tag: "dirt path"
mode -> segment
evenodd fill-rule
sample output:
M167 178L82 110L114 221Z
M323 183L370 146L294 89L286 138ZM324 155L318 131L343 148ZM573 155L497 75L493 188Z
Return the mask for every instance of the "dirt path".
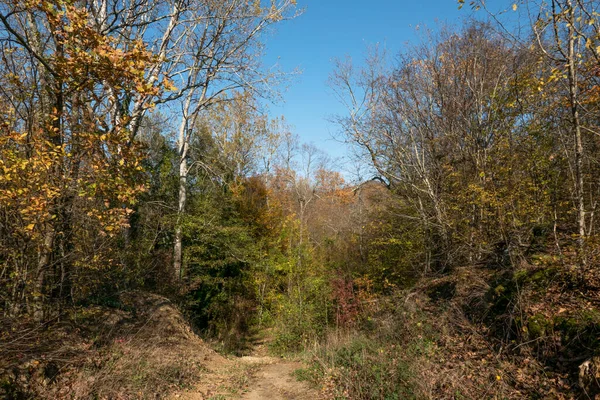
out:
M319 393L306 382L299 382L293 375L294 371L305 366L302 363L266 355L266 347L262 344L253 348L252 355L238 358L219 358L217 363L209 362L206 366L206 372L196 388L188 391L175 394L171 399L200 400L220 400L227 399L250 400L313 400L319 398Z
M246 400L258 400L262 399L283 400L293 400L314 399L318 398L318 394L304 382L299 382L292 374L296 370L304 366L300 363L287 361L272 357L261 357L252 356L248 357L242 357L241 361L244 363L260 365L249 385L248 391L243 394L241 399Z

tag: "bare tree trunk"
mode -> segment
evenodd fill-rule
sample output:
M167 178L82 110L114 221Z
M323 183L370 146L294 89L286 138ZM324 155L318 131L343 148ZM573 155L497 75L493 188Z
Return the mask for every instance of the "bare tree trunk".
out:
M195 118L191 118L192 121L190 123L190 110L195 92L193 89L188 92L187 97L183 106L182 113L177 142L179 159L179 184L178 199L177 220L175 230L174 252L173 269L175 277L178 280L182 278L182 228L181 223L184 215L187 198L187 178L189 170L187 162L187 158L189 149L190 131L194 124ZM194 117L197 115L197 110L194 110ZM204 99L204 92L201 99Z
M575 46L576 34L573 25L575 21L573 5L571 0L568 0L568 21L568 75L569 91L573 129L573 133L575 141L575 192L577 212L578 234L579 234L578 241L580 256L584 259L582 254L586 233L585 210L584 195L583 190L584 186L583 173L583 147L580 120L578 98L578 86L576 66L576 57Z
M181 221L185 211L187 196L187 179L188 173L187 156L189 145L186 132L188 123L187 116L184 116L181 123L178 142L179 160L179 187L178 198L177 221L175 230L174 259L173 263L175 278L180 280L182 276L182 230Z

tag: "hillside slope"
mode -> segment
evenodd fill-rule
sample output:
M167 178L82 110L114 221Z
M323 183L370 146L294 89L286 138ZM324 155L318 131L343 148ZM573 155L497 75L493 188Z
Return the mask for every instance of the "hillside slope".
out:
M98 398L102 399L153 398L163 398L173 391L196 384L207 371L226 365L228 361L213 351L197 336L193 333L177 308L165 297L143 292L129 292L121 295L112 306L89 306L61 321L55 321L41 329L23 325L3 337L0 343L0 398L26 399L31 398L71 399Z

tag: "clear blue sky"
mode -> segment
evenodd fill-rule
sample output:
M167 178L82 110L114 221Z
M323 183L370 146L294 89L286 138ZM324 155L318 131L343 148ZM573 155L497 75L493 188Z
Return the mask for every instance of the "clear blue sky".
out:
M267 37L265 66L278 62L286 72L298 67L302 72L283 95L285 103L270 107L272 116L283 115L303 142L313 143L334 157L343 156L346 152L344 145L330 139L337 127L327 121L328 115L344 113L344 109L338 103L327 86L328 77L333 68L332 59L351 56L356 64L362 59L367 46L379 43L384 46L388 55L394 55L401 51L407 42L416 42L420 39L416 26L435 29L442 24L458 25L472 14L468 4L460 11L455 0L374 0L370 1L350 0L298 0L298 5L305 8L304 14L293 20L282 23L274 34ZM487 3L506 4L506 1L496 0Z

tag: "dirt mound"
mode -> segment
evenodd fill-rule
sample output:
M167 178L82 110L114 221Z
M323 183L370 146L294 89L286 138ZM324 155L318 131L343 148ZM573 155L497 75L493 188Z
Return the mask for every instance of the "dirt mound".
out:
M429 326L433 357L423 357L417 381L426 388L431 398L450 398L458 393L467 398L479 398L493 396L504 398L593 398L600 393L598 359L600 351L600 273L597 268L576 269L547 255L533 255L531 263L523 261L518 267L498 269L468 267L456 269L447 275L436 279L425 279L413 290L404 303L408 317L403 326Z
M97 398L101 399L166 398L170 393L194 385L206 371L224 364L226 360L214 352L198 337L194 334L177 308L167 299L161 296L142 292L127 292L118 297L117 307L90 306L72 313L68 319L34 331L32 327L14 326L14 334L0 342L0 398L33 398L72 399Z

